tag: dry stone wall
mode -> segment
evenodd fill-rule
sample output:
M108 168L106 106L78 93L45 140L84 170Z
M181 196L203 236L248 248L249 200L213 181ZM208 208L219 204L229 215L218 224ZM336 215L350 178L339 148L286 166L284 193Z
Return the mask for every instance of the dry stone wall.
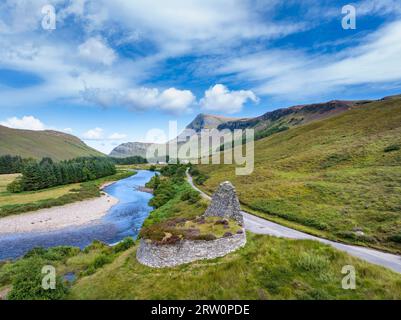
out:
M209 241L199 240L195 241L189 240L182 240L176 244L162 245L152 242L151 240L141 239L139 247L137 251L137 260L141 263L148 266L157 268L178 266L178 265L204 259L211 259L224 256L238 249L246 244L246 233L242 229L242 233Z

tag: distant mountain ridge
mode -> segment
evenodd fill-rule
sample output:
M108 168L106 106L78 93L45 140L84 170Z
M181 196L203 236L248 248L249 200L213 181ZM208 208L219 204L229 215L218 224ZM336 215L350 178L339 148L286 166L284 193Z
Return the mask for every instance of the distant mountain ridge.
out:
M148 147L152 145L152 143L132 142L127 142L129 143L125 143L121 144L115 148L110 152L109 156L119 158L127 157L132 156L137 156L146 157L146 151Z
M219 125L229 121L241 120L239 118L227 117L205 114L198 114L195 118L177 137L178 144L179 146L185 143L194 133L194 130L198 135L202 129L216 129ZM129 142L121 144L112 150L109 156L113 157L122 158L120 157L139 156L146 157L146 152L149 147L155 144L152 143L134 142Z
M0 125L0 155L17 155L26 158L32 158L39 159L45 157L49 157L56 161L69 159L86 156L105 156L104 154L90 147L78 138L72 135L65 133L52 130L39 131L15 129L6 127Z
M268 112L260 116L253 118L241 119L232 121L228 121L219 125L218 130L228 129L230 130L239 129L254 128L256 131L263 130L276 124L291 126L305 124L316 120L320 120L334 116L351 109L353 107L364 103L367 101L348 101L334 100L329 102L303 105L299 105L287 108L283 108Z
M263 137L274 132L309 123L310 122L329 118L340 114L370 101L367 100L359 100L353 101L333 100L328 102L303 105L298 105L287 108L283 108L267 112L260 116L252 118L232 118L206 114L202 113L196 116L192 122L186 126L183 132L178 135L178 145L183 144L192 135L194 130L198 134L204 129L215 129L222 130L226 129L230 130L251 128L255 130L256 136ZM145 156L147 148L153 144L149 143L131 142L117 146L110 154L110 156L120 157L137 156L135 155Z

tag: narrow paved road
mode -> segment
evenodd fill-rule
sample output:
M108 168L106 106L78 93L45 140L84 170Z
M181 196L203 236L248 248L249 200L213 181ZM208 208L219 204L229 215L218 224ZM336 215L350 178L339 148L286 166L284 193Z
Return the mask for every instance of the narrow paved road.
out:
M353 256L374 264L386 267L396 272L401 273L401 256L387 253L372 249L352 245L348 245L310 235L278 224L261 218L242 211L246 230L258 234L265 234L280 237L294 239L307 239L319 241L319 242L330 245ZM187 171L187 179L191 186L201 194L205 198L210 201L211 197L195 186L189 173Z

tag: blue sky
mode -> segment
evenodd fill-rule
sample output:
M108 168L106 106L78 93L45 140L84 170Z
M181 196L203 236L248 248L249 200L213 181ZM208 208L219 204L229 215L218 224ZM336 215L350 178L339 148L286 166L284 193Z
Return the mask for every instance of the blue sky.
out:
M125 141L147 141L146 133L151 128L168 129L168 120L176 120L181 130L200 112L237 117L255 116L280 107L338 99L373 99L401 92L401 3L397 0L324 1L202 0L184 1L140 0L3 0L0 5L0 124L16 128L60 130L77 135L90 145L104 152ZM356 9L356 29L342 29L342 6L352 4ZM56 30L47 30L42 27L43 17L42 8L49 4L54 6L56 15Z

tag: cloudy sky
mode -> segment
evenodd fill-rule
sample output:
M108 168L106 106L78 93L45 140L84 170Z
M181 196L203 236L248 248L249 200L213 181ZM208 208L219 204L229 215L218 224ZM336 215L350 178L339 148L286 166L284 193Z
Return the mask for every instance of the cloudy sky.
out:
M241 117L255 116L280 107L337 99L372 99L401 92L401 2L397 0L328 1L226 0L34 0L2 0L0 6L0 124L11 127L37 130L54 129L77 135L91 145L107 153L118 143L130 141L146 141L146 131L153 128L168 129L168 120L177 120L179 128L183 128L200 112ZM356 29L342 29L342 6L352 4L356 9ZM47 5L53 5L56 15L56 29L49 29L48 9Z

